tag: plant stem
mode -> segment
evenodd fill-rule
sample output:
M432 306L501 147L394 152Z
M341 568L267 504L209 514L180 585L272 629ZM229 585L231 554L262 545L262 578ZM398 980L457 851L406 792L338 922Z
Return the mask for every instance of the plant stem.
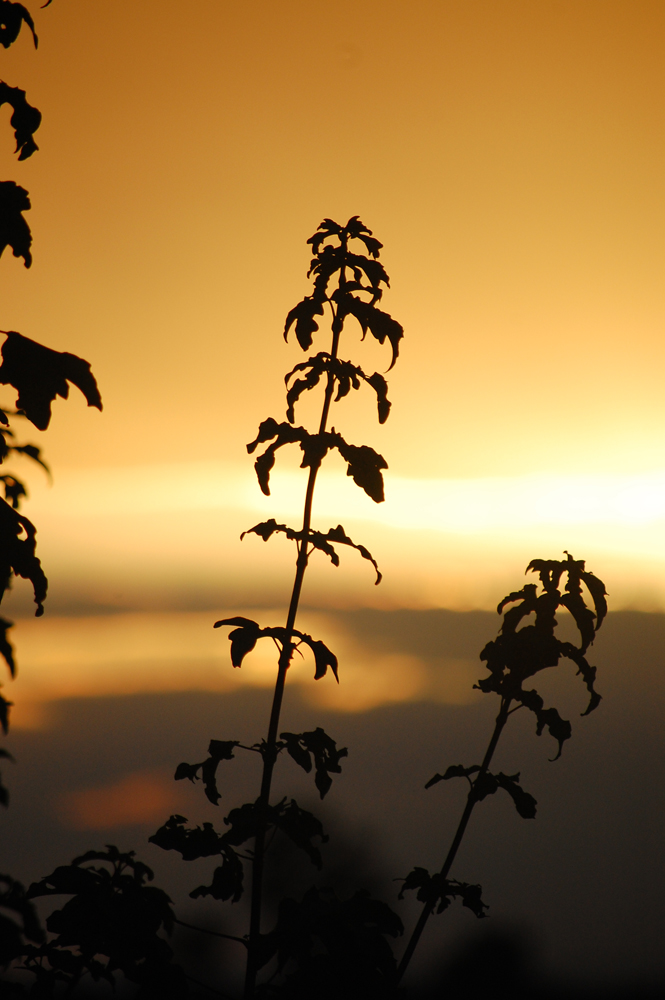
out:
M440 872L442 879L447 878L462 841L474 808L477 802L473 785L469 791L466 804L446 858ZM396 973L396 982L400 982L409 964L427 922L435 906L435 902L427 902L424 906ZM494 730L490 739L480 770L476 776L474 784L483 777L488 770L502 731L507 721L509 714L510 698L504 698L496 720Z
M263 753L263 773L258 803L259 809L267 813L269 802L273 772L277 756L277 742L279 723L287 672L292 658L294 649L291 638L295 624L304 577L308 562L308 541L310 529L314 491L320 462L311 466L307 484L303 515L302 540L299 544L295 575L285 629L286 633L278 664L278 669L269 724L268 736ZM260 933L262 901L262 887L267 823L263 820L255 841L252 877L252 888L249 939L244 994L244 1000L253 1000L257 973L257 949ZM325 434L335 385L334 375L329 371L327 380L318 434ZM332 333L331 358L336 359L343 322L335 314L333 318ZM344 281L344 269L341 270L340 286Z

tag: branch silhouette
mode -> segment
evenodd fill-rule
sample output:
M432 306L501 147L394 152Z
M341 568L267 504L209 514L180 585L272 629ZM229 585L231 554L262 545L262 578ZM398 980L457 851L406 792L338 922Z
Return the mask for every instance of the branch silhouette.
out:
M457 895L481 919L487 908L481 897L481 887L450 879L449 875L476 804L501 789L510 795L520 816L529 820L536 815L536 800L519 785L520 775L493 774L489 770L502 733L511 714L524 706L536 716L536 733L540 736L546 727L559 746L554 761L560 757L564 742L571 737L572 725L561 717L555 707L545 708L543 699L534 688L524 689L523 684L544 669L556 667L563 658L575 663L589 693L589 703L583 715L587 715L597 707L601 699L595 688L596 669L587 662L586 654L607 613L606 590L601 580L585 569L585 563L566 553L567 560L532 560L525 571L538 573L542 589L539 594L537 585L527 584L519 591L511 593L500 602L496 611L505 617L498 637L486 645L480 655L490 673L474 686L484 692L498 694L501 706L482 763L470 766L452 765L442 774L437 773L426 784L425 789L456 777L465 777L469 784L467 801L440 872L430 875L425 868L416 868L404 879L400 897L408 890L417 890L417 897L424 905L397 970L396 982L401 980L409 965L428 920L434 911L441 913ZM556 613L561 607L571 613L580 635L579 645L558 639L555 634L557 624ZM583 585L591 598L593 610L585 603ZM521 624L533 615L533 624ZM565 589L560 589L562 577L566 578Z

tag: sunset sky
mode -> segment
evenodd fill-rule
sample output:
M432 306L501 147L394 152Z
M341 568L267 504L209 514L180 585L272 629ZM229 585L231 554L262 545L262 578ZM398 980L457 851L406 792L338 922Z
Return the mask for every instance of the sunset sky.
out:
M375 446L388 460L385 505L377 506L352 484L335 458L322 478L316 515L322 528L339 522L373 550L386 579L375 589L368 564L346 553L339 571L317 562L304 595L309 606L492 608L533 556L559 557L566 548L607 581L614 608L665 609L665 294L663 285L665 192L665 8L654 0L411 2L230 2L154 0L60 0L36 15L40 46L36 52L27 33L2 56L2 76L44 112L37 154L22 164L13 157L8 107L3 108L2 174L30 190L34 264L28 271L6 251L0 263L3 327L90 360L104 396L104 413L87 409L78 391L58 403L43 443L55 475L52 489L38 471L28 473L32 498L25 511L38 524L41 556L51 579L51 615L160 612L285 605L291 570L290 545L237 537L261 517L298 517L304 481L294 449L281 452L272 501L261 496L244 446L268 414L283 419L283 375L303 354L281 337L285 312L307 292L308 238L325 215L341 220L358 213L385 245L382 257L393 283L383 303L405 328L402 355L389 377L393 411L380 428L368 393L339 404L332 421L350 440ZM342 350L367 370L386 371L388 351L348 330ZM8 607L19 618L30 612L23 584ZM313 350L328 346L324 331Z

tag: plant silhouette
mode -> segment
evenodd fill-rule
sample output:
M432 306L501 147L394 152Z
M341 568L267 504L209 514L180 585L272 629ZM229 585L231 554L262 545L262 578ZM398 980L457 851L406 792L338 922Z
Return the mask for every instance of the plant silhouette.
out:
M570 738L572 729L570 722L561 718L555 707L545 708L543 699L534 688L523 688L524 683L544 669L556 667L563 658L575 663L589 694L589 702L583 715L587 715L597 707L601 699L594 687L596 668L588 663L586 654L607 613L606 590L601 580L585 569L585 563L566 553L568 559L562 561L534 559L526 569L538 573L542 589L539 594L537 585L527 584L519 591L507 595L498 605L497 612L503 615L503 624L497 638L486 645L480 655L490 673L475 685L481 692L498 694L501 706L481 765L450 765L443 774L437 773L424 785L427 789L442 781L463 777L469 784L467 801L451 844L440 871L432 875L424 868L416 867L404 878L400 898L406 891L415 890L418 898L424 905L399 966L396 979L399 983L407 969L426 925L433 912L442 913L456 897L479 918L484 917L487 906L483 901L481 886L452 880L449 875L476 804L501 789L510 795L520 816L528 820L536 816L536 799L520 786L520 774L491 773L489 769L502 733L509 717L521 708L526 708L535 714L537 736L547 729L558 745L555 761L561 754L564 742ZM570 612L579 633L579 644L561 640L555 634L558 609ZM594 611L585 602L583 586L592 599ZM566 579L565 588L561 589L562 578Z
M27 457L49 473L38 446L19 443L14 422L26 420L42 431L48 428L51 417L51 404L57 396L68 398L70 384L79 387L89 405L102 410L101 397L89 364L77 355L52 350L14 331L0 331L5 338L1 348L0 384L12 387L17 392L14 408L0 407L0 465L18 456ZM25 484L10 470L0 475L4 498L0 498L0 603L16 577L31 582L38 617L43 614L48 583L36 551L36 527L18 510L28 494ZM0 257L8 246L15 257L22 258L26 267L32 265L30 229L22 213L31 207L28 192L13 181L1 181L0 186ZM25 160L38 150L33 137L41 122L41 113L27 102L25 91L0 81L0 105L7 103L14 109L10 121L14 130L18 160ZM31 30L35 47L38 43L33 20L28 10L20 4L0 0L0 43L6 50L17 38L24 23ZM0 651L13 678L16 671L14 652L6 634L13 623L0 617ZM10 702L0 694L0 724L6 736L8 730ZM0 783L0 804L7 805L9 800L8 790ZM0 748L0 758L13 759L7 750Z
M251 867L251 907L244 997L249 1000L256 995L277 995L288 987L291 995L311 995L317 975L320 989L334 966L348 995L377 996L389 989L396 969L385 937L401 933L401 921L386 905L358 891L350 900L338 900L334 893L312 888L300 901L286 900L281 904L276 927L267 933L262 932L263 877L267 839L279 831L305 852L316 867L322 866L319 845L327 840L320 821L290 798L271 803L272 778L277 760L283 752L308 773L312 773L321 799L327 794L347 752L319 727L302 733L281 732L279 723L287 673L294 655L308 649L313 655L316 681L325 678L329 669L338 681L338 658L323 642L295 628L304 577L311 555L318 550L339 566L338 545L354 548L374 568L376 585L382 580L376 561L366 547L351 540L341 524L322 532L312 527L313 499L318 472L327 453L336 449L347 464L347 474L376 503L383 501L385 459L370 447L351 444L329 424L331 405L367 383L376 397L380 423L386 422L390 409L385 378L378 371L368 376L361 368L339 357L340 339L348 319L355 319L362 339L368 332L382 344L391 344L391 368L397 359L403 328L377 305L390 281L379 257L382 246L356 215L343 226L326 218L308 242L313 252L309 273L314 289L287 314L284 339L293 331L302 351L309 351L324 313L330 312L330 349L309 357L286 374L286 421L267 418L246 448L251 455L264 445L254 464L262 493L270 495L270 475L279 448L295 443L302 452L301 468L308 470L302 526L296 529L271 519L249 528L242 536L254 534L266 541L279 532L296 544L296 569L285 626L265 626L239 615L215 622L215 628L228 627L232 665L239 668L260 639L271 639L278 650L276 681L267 735L257 743L211 740L205 761L177 766L175 780L201 781L208 800L216 806L221 798L217 785L217 768L240 750L256 753L261 760L261 781L258 799L233 810L225 817L226 831L218 834L210 823L188 829L185 817L174 816L150 839L159 846L180 852L185 859L218 855L222 860L209 886L198 886L190 895L237 901L244 892L245 864ZM302 395L324 383L320 420L316 432L295 424L295 408ZM281 977L277 983L272 979L257 990L257 973L275 958Z

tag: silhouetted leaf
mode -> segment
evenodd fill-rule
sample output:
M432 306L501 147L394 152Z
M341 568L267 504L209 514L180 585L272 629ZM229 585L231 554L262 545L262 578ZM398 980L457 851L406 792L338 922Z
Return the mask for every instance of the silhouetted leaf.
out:
M494 776L499 786L508 792L512 798L519 814L523 818L535 818L537 803L534 797L523 790L519 784L519 773L509 776L500 772Z
M387 392L388 386L384 377L380 373L376 372L374 374L366 378L367 383L371 385L374 389L377 395L378 419L381 424L385 423L389 415L391 404L387 397Z
M450 765L443 775L437 773L428 781L424 787L428 789L440 781L445 780L449 780L456 777L467 777L479 771L480 767L476 765L469 767L465 767L462 765Z
M578 667L577 673L581 675L590 694L590 698L589 703L585 711L581 715L585 716L591 713L598 705L602 699L600 695L595 691L594 686L597 668L590 665L580 650L571 643L562 643L562 655L566 656L574 662Z
M296 635L311 648L315 658L315 680L322 679L325 675L329 666L339 684L338 671L338 662L337 658L321 640L313 640L311 636L301 633L293 632Z
M307 244L311 245L314 254L317 255L320 251L321 244L327 239L333 236L340 236L344 228L337 223L330 219L326 218L319 226L316 233L307 240Z
M437 914L443 912L449 905L453 898L461 898L462 905L472 910L478 918L486 917L485 910L489 908L482 900L482 889L480 885L469 884L443 878L439 873L432 875L424 868L415 867L403 881L403 885L398 898L402 899L406 891L417 890L417 900L437 908Z
M352 477L355 483L363 489L377 503L384 501L384 486L381 470L389 468L384 458L371 448L367 446L354 446L348 444L336 433L338 451L348 463L347 475Z
M13 107L14 112L10 119L10 123L15 132L16 144L15 152L19 152L19 160L25 160L35 152L38 148L33 138L33 134L40 126L42 117L39 110L29 105L26 99L26 92L17 87L13 88L0 80L0 106L5 103L9 103Z
M211 823L205 822L202 827L188 828L184 825L188 822L185 817L176 814L171 816L167 822L153 835L147 839L164 850L174 850L181 854L184 860L189 861L204 857L215 856L222 853L222 837L214 829Z
M274 466L276 450L285 444L297 442L301 444L309 439L310 435L301 427L293 427L288 423L278 424L273 418L269 418L262 422L256 439L247 445L247 450L251 455L259 444L274 438L273 442L255 462L255 469L262 492L266 495L270 495L269 482L270 472Z
M11 246L14 257L23 257L26 269L32 265L32 258L30 250L32 239L31 231L22 213L30 209L31 205L28 193L25 189L11 181L2 181L0 185L0 257L7 246Z
M295 331L298 342L303 350L307 350L311 346L313 335L318 329L318 325L314 318L315 315L323 315L323 310L324 299L318 296L311 296L304 299L290 311L285 322L284 339L287 340L290 327L295 322Z
M234 759L233 749L239 745L239 741L225 741L211 740L208 749L209 757L204 761L194 764L182 763L178 765L174 776L175 780L189 779L193 784L199 777L199 773L205 789L206 796L214 805L218 804L220 797L216 783L216 773L219 763L224 760Z
M346 534L342 526L340 524L335 528L329 529L325 537L330 541L352 547L358 551L363 558L371 562L376 572L376 579L375 584L378 585L381 581L382 575L375 560L367 548L363 545L354 543Z
M48 583L35 552L36 540L36 529L30 521L16 511L4 500L0 499L0 601L8 588L12 574L30 580L33 586L34 600L37 606L36 617L43 615L43 602L46 596Z
M255 621L238 616L233 618L226 619L215 622L213 627L217 628L226 625L239 625L228 635L231 642L231 659L234 667L240 667L244 658L255 646L258 639L263 632Z
M389 315L370 303L366 303L352 295L347 295L344 300L345 312L353 315L359 322L364 336L368 330L381 345L388 339L392 349L392 359L388 370L392 369L399 355L399 344L404 335L403 327ZM381 265L374 265L382 270Z
M14 677L16 672L16 667L13 652L13 648L7 636L8 630L13 627L13 622L0 617L0 654L5 660L10 671L11 676ZM6 708L4 712L0 706L0 723L5 733L7 732L7 727ZM12 704L7 702L4 704Z
M275 532L283 533L291 540L300 540L302 533L283 524L278 524L273 517L267 521L261 522L241 533L240 539L242 540L247 534L252 533L256 534L266 542Z
M558 743L558 752L554 760L558 759L561 755L563 744L573 734L570 722L561 718L556 708L545 709L543 700L535 690L520 691L515 695L516 699L536 714L537 724L536 734L540 736L546 726L552 736Z
M595 632L601 627L602 623L608 612L608 608L606 598L607 592L602 581L590 572L581 572L581 578L587 587L591 595L594 602L596 613L596 619Z
M308 774L312 768L311 753L314 757L315 767L315 783L322 800L332 784L331 773L341 773L340 760L348 755L347 748L337 749L336 742L329 737L322 728L318 727L314 730L298 734L286 732L280 734L288 753Z
M223 856L222 866L215 868L211 884L207 886L201 885L188 894L194 899L209 896L216 900L238 902L242 896L244 889L243 883L244 877L244 871L242 862L233 848L224 843L222 852Z
M329 367L331 360L330 355L320 353L316 357L308 359L308 361L295 366L285 377L285 383L287 387L287 407L286 418L292 424L295 418L294 407L303 392L312 389L319 383L321 376ZM297 371L307 371L305 378L295 380L289 388L288 382Z
M68 399L70 383L78 387L85 397L88 404L102 410L102 404L97 385L88 362L73 354L51 350L11 330L1 350L3 361L0 367L0 384L9 384L18 390L17 407L39 430L47 430L51 416L51 405L57 396Z
M17 39L24 22L31 31L35 48L39 45L33 20L28 10L21 3L15 3L10 0L0 0L0 43L6 50Z

